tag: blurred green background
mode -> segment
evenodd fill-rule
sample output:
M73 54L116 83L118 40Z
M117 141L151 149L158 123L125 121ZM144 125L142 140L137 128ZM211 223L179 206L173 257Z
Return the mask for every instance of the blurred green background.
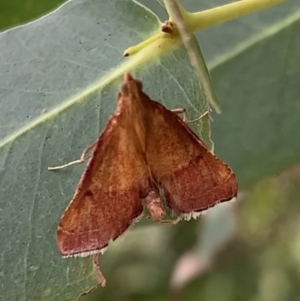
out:
M18 0L0 0L0 31L20 24L23 24L45 14L46 13L51 11L65 1L59 0L48 0L44 1L34 0L26 0L22 1Z
M186 223L180 223L176 226L152 226L139 228L129 232L125 239L120 239L104 257L103 270L109 281L106 289L101 289L81 298L85 300L167 300L236 301L240 300L259 301L293 301L300 300L300 179L300 167L295 167L273 178L266 179L255 185L248 191L241 192L241 200L232 207L225 206L223 211L217 212L199 220ZM0 31L32 20L54 9L64 1L56 0L39 1L35 0L0 0ZM215 238L217 232L222 232L222 239ZM218 246L211 246L216 239Z

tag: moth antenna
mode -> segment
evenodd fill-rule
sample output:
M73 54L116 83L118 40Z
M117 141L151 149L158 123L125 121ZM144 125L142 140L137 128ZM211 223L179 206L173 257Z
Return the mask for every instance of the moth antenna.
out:
M125 82L129 81L134 80L134 79L130 73L129 72L125 72L124 75L124 80Z

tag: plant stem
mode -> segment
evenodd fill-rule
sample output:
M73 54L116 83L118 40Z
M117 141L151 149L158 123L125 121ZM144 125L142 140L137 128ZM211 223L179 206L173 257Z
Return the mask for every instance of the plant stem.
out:
M191 33L189 33L186 27L183 14L182 15L183 11L176 1L177 0L165 0L165 4L168 5L169 12L172 16L172 20L176 25L182 40L182 41L186 48L190 58L191 63L194 68L199 80L199 84L202 91L203 96L207 105L206 111L210 111L209 110L208 102L212 106L217 113L221 113L217 98L214 91L210 77L203 55L199 44Z
M208 10L195 13L191 13L185 12L181 7L181 11L185 13L184 14L186 25L190 32L195 32L208 27L215 25L253 13L280 3L287 1L288 0L244 0L236 2L230 4L218 7Z
M289 0L240 0L242 1L235 2L208 10L195 13L190 13L186 11L178 4L181 13L184 18L187 27L190 32L195 32L211 26L213 26L234 19L244 16L249 14L275 5ZM171 7L169 1L165 1L165 5L171 21L175 20L174 19L173 12Z

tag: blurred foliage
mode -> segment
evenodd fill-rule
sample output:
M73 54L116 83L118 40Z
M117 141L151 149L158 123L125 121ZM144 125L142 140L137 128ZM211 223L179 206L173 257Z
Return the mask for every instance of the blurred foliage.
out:
M17 25L23 24L34 19L43 15L46 13L51 11L57 7L62 3L66 1L62 0L47 0L43 1L37 0L22 0L24 1L16 0L0 0L0 31Z
M204 270L184 287L170 289L169 282L175 265L184 252L197 247L199 232L203 219L186 223L179 223L176 227L155 225L137 229L129 233L114 244L103 258L103 270L109 280L106 290L100 289L87 296L82 297L82 300L156 300L164 300L175 301L179 300L224 301L246 300L257 301L267 301L300 300L300 204L299 200L300 190L300 167L296 167L279 176L259 182L249 191L243 193L242 200L235 205L233 213L238 227L235 237L217 255L209 269ZM0 0L0 30L31 20L58 6L62 1L58 0L44 1L30 0Z

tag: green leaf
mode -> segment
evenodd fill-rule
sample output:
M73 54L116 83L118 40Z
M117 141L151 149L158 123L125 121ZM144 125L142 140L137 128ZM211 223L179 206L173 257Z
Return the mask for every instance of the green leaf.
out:
M161 26L156 17L144 8L131 1L101 1L91 0L69 2L53 13L33 23L0 34L1 64L4 69L1 76L0 122L1 126L0 158L0 223L1 229L0 240L5 244L0 265L1 275L0 283L1 300L67 300L75 297L96 283L90 258L61 259L57 251L55 239L56 228L61 215L73 195L84 166L76 166L57 172L47 171L48 166L58 165L78 158L85 147L95 141L111 113L115 110L117 87L124 69L122 53L127 47L144 39ZM202 103L195 77L184 49L180 49L144 67L137 75L144 83L144 89L155 99L159 99L170 108L187 107L192 119L201 114ZM126 67L130 68L130 60Z
M243 51L243 44L253 42L257 39L258 36L265 36L269 29L274 26L281 26L290 16L299 14L299 2L296 0L290 0L282 4L273 6L268 9L224 23L218 25L196 33L201 43L201 47L209 64L220 64L230 56L231 52L237 48L241 51ZM238 0L234 1L228 0L210 0L212 1L183 0L182 4L187 11L196 12L202 10L206 10L234 2L238 2Z
M84 148L95 140L115 107L115 96L122 71L126 66L134 71L129 62L122 58L123 51L128 47L142 41L159 28L159 22L153 14L129 0L117 1L70 1L53 13L33 23L0 34L0 64L1 68L0 109L0 232L1 247L0 279L1 300L69 300L89 288L95 281L90 258L60 259L55 242L55 233L59 218L72 196L84 166L74 166L56 173L47 171L48 166L62 164L78 158ZM297 61L300 45L296 35L300 28L298 15L290 20L283 19L271 33L265 31L259 39L220 59L224 49L232 50L231 40L225 38L220 26L214 39L228 45L223 49L209 39L203 39L203 48L210 49L211 57L220 62L212 68L212 77L224 113L215 117L212 134L216 152L235 169L242 188L268 175L278 172L299 161L300 142L296 139L299 126L299 91L298 87L300 67ZM186 107L192 119L200 115L203 109L196 79L183 49L179 49L146 65L134 74L144 81L144 90L154 99L160 100L169 108ZM245 36L237 35L238 40L243 42Z
M300 69L298 62L300 46L300 41L296 34L300 27L300 9L298 13L270 28L250 43L246 43L238 51L234 51L221 63L212 68L212 79L219 97L222 101L222 109L224 114L215 117L212 126L212 135L216 152L229 163L236 173L241 187L247 187L268 176L277 174L286 169L300 162L300 140L295 138L300 127L299 113L300 109L300 91L298 87L299 83Z

